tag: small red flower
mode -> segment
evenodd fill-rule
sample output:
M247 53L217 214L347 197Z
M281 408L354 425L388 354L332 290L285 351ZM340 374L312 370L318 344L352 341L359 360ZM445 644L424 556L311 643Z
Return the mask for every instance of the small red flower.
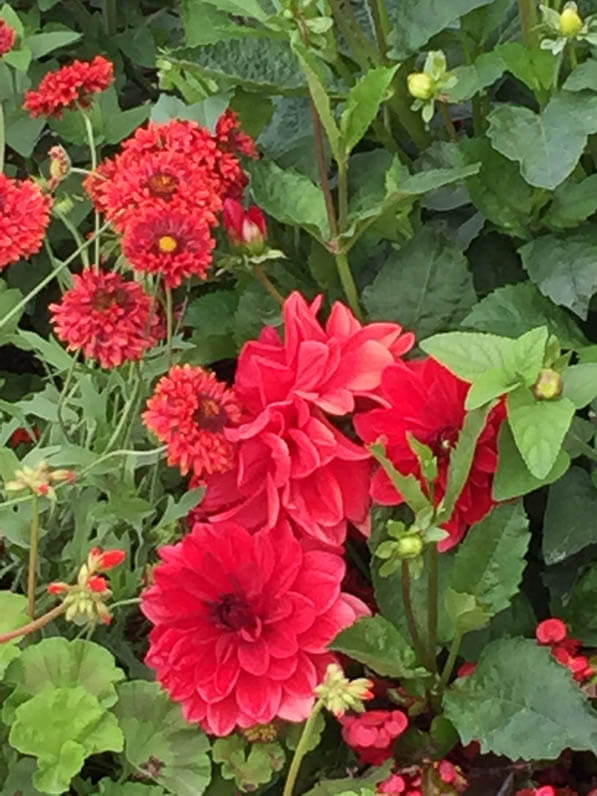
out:
M27 259L40 250L50 219L51 201L32 180L13 180L0 173L0 269L23 258Z
M359 715L349 715L341 718L343 740L356 751L361 762L373 765L380 765L392 756L394 740L408 728L408 716L400 710L372 710Z
M49 594L53 595L57 595L64 594L69 589L68 584L61 582L53 582L48 585L47 590Z
M96 575L91 575L87 580L87 585L90 590L96 593L105 593L108 589L108 581L104 577Z
M473 662L464 662L459 668L457 672L457 677L466 677L471 675L476 671L477 664Z
M107 571L123 563L126 557L125 551L120 549L115 549L102 551L97 548L93 548L98 551L97 553L97 560L96 567L98 571Z
M123 239L123 252L133 267L140 271L162 275L166 285L173 288L179 286L184 279L194 276L204 279L212 259L212 251L216 243L211 235L209 226L202 218L180 210L158 207L147 209L128 224Z
M240 421L241 409L234 393L216 379L215 375L200 368L186 364L172 367L168 374L159 381L143 415L144 424L163 442L168 445L168 463L179 467L184 476L191 470L196 478L206 475L225 472L233 466L235 458L235 446L224 437L224 431Z
M153 299L136 282L126 281L119 274L88 269L73 277L74 286L64 294L60 302L49 306L56 335L66 343L69 350L82 350L86 357L97 359L102 367L109 368L120 366L123 362L138 360L163 336L162 324L155 310Z
M24 107L32 117L44 116L60 118L65 109L72 109L78 106L85 108L90 106L93 95L103 91L111 85L114 80L113 63L102 56L97 56L91 61L83 61L77 60L55 71L49 72L43 78L37 90L26 91Z
M538 641L541 644L547 645L561 642L565 640L568 634L568 630L566 625L561 619L555 618L549 618L541 622L537 625L535 633Z
M0 56L2 56L11 50L15 43L17 34L14 28L7 24L5 20L0 19Z
M14 431L9 439L9 445L14 448L20 444L29 444L35 442L40 436L40 431L37 426L33 426L30 433L26 428L22 427L18 428Z
M240 202L234 199L228 198L224 200L223 213L223 223L230 242L234 247L247 248L252 254L257 254L263 249L267 232L266 219L259 207L253 205L246 211Z

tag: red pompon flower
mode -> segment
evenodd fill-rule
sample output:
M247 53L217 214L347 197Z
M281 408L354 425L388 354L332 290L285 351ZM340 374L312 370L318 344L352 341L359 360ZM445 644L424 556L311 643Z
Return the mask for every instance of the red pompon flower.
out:
M186 720L200 723L207 732L224 737L236 728L268 723L276 717L297 723L307 718L314 704L314 690L334 657L325 648L338 632L369 611L360 601L340 591L346 565L339 556L303 546L284 523L277 528L252 535L235 523L197 525L180 543L160 549L162 563L155 568L155 583L142 596L142 611L155 626L151 632L147 664L156 670L157 678L174 700L181 702Z
M97 571L106 571L112 569L124 562L126 555L125 551L120 549L114 549L102 551L95 547L92 553L95 553L95 567Z
M342 415L353 411L356 397L377 398L383 370L411 349L414 344L414 334L403 332L401 325L393 323L378 323L360 324L349 309L339 301L334 304L324 328L316 318L322 303L321 295L309 305L300 293L294 291L286 300L284 306L284 342L275 329L266 326L258 341L247 342L239 358L236 380L237 392L250 411L257 413L268 404L297 396L333 415Z
M212 251L216 243L210 233L210 228L203 218L175 209L153 208L147 210L128 224L123 239L123 252L133 267L140 271L162 275L167 286L174 288L180 285L184 279L194 276L205 279L212 257Z
M72 109L78 106L85 108L89 107L94 94L102 92L114 82L113 63L98 54L92 61L83 61L77 60L55 71L49 72L43 78L37 90L26 91L24 107L34 118L40 116L60 118L65 109Z
M398 362L385 370L382 379L382 395L388 405L384 408L377 408L355 417L355 426L360 437L368 444L384 438L388 457L402 474L413 474L420 479L419 463L408 442L407 434L411 434L419 441L430 447L437 459L439 473L434 486L436 506L444 496L451 451L456 443L465 418L465 401L470 385L459 379L432 358L405 363ZM464 536L468 527L482 519L494 505L491 493L494 474L497 468L497 434L506 414L502 401L491 412L478 441L468 479L457 502L451 518L443 526L450 536L439 543L439 550L445 551L457 544ZM403 499L381 467L373 477L371 495L374 501L383 505L398 505Z
M87 580L87 587L92 591L96 593L103 593L107 591L109 587L108 581L104 577L97 575L90 575Z
M135 282L127 281L118 274L88 269L73 277L74 286L64 294L60 302L49 306L56 336L66 344L69 350L82 350L86 357L97 359L102 367L111 368L119 366L126 361L139 360L163 335L163 326L156 312L153 299Z
M229 240L232 246L240 248L246 248L251 254L258 254L263 250L267 233L267 226L264 214L257 206L252 206L245 210L242 204L234 199L228 198L223 201L223 222Z
M568 636L568 629L565 623L560 618L549 618L539 623L536 628L535 634L539 644L548 645L561 642Z
M32 180L14 180L0 173L0 269L23 258L27 259L40 250L50 218L51 199L42 193L41 189Z
M392 756L394 740L407 729L409 723L407 715L399 710L371 710L359 715L346 715L339 720L342 725L342 737L349 746L355 750L359 757L360 762L372 765L380 765Z
M241 418L241 409L233 392L204 369L186 364L181 366L175 366L159 381L143 415L144 424L163 442L168 445L168 463L179 467L184 476L191 470L196 478L226 471L233 467L235 459L235 447L224 435L224 430L237 424Z
M4 55L12 49L15 43L17 34L15 29L10 26L4 19L0 19L0 56Z

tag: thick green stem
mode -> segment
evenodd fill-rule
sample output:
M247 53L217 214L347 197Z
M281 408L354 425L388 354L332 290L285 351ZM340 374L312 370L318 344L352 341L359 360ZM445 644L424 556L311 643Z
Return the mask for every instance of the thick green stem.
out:
M568 44L568 53L571 71L573 71L578 65L578 60L576 52L574 40L572 38Z
M173 331L173 309L172 292L170 286L165 286L166 312L167 334L167 358L168 368L170 368L172 364L172 353Z
M441 695L443 693L449 681L458 656L463 635L462 632L456 634L451 644L450 651L440 678L439 691Z
M389 21L387 11L385 7L384 0L369 0L372 15L379 48L384 62L388 59L386 58L387 50L387 45L386 34L388 30L388 23Z
M280 306L284 306L285 299L268 277L262 265L255 264L253 269L256 277L270 296L272 296Z
M409 630L415 651L417 655L419 662L424 665L428 659L418 631L410 595L410 573L407 560L403 560L401 570L401 583L402 597Z
M80 252L83 265L85 268L89 268L89 259L87 247L83 247L83 240L76 226L70 221L66 215L59 210L55 209L53 210L71 234Z
M323 702L319 699L315 704L311 713L304 726L300 739L293 756L286 780L282 796L292 796L302 761L308 750L316 720L323 707Z
M429 565L428 576L428 644L429 662L432 671L437 672L437 659L436 655L438 622L438 602L439 580L439 555L436 543L429 545L428 554L428 561Z
M81 112L84 119L91 159L92 172L96 172L97 168L97 156L93 128L91 121L87 114L83 110ZM94 266L96 271L99 271L100 261L100 215L96 209L94 212Z
M30 544L28 568L28 583L27 588L28 608L28 612L33 620L35 617L35 598L38 558L39 530L39 499L37 495L33 493L32 502L32 516L30 530Z
M440 101L439 105L440 105L441 112L444 120L444 124L450 138L453 142L458 143L458 135L451 116L448 105L444 102Z
M356 318L362 321L363 317L359 302L358 293L346 254L342 253L336 253L335 258L336 266L343 289L349 304Z
M102 14L105 33L108 37L112 37L116 33L117 27L117 13L116 0L103 0L102 7Z
M340 235L347 230L348 223L348 163L346 162L338 162L338 227Z
M321 187L323 191L330 234L331 239L336 238L338 233L334 203L330 186L327 170L323 129L316 106L311 98L310 103L317 161Z
M4 169L5 157L5 129L4 110L3 103L4 102L0 101L0 173L3 173Z
M537 23L535 3L535 0L518 0L520 17L524 40L527 47L531 48L534 46L536 37L535 31L535 27Z
M0 635L0 644L6 643L16 638L30 634L40 629L64 613L66 609L65 604L61 604L28 624L16 629Z

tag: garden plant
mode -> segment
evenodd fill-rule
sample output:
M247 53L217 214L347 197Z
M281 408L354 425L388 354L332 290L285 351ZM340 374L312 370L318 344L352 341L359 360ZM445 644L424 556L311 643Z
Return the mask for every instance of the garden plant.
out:
M0 795L227 796L248 792L287 796L454 796L593 796L597 795L597 1L523 0L18 0L0 7Z

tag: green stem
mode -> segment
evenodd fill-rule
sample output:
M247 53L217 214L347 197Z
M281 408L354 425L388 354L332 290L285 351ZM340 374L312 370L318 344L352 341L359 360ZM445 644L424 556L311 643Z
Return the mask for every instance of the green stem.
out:
M450 648L449 654L440 678L439 689L441 695L444 691L450 678L459 653L461 643L463 635L461 631L455 635Z
M34 492L32 500L32 517L30 529L30 544L28 568L28 583L27 588L28 608L28 612L33 620L35 617L35 598L38 556L39 532L39 497Z
M77 227L59 210L55 210L56 214L71 234L80 252L84 268L89 268L89 258L87 248L82 248L83 240L78 231Z
M578 65L578 60L575 47L574 40L570 39L568 46L568 53L571 71L573 71Z
M359 302L358 293L346 254L342 253L336 253L335 258L336 266L343 289L349 304L356 318L362 321L363 317Z
M518 0L519 12L524 40L527 47L532 48L535 43L535 33L534 29L537 21L536 17L535 0Z
M359 65L362 71L367 72L370 65L367 51L364 50L356 34L342 10L337 0L329 0L334 20L340 31L346 40L353 58Z
M103 4L102 12L104 28L105 32L108 37L112 37L116 33L117 27L117 15L116 0L103 0L102 6Z
M141 600L140 598L129 598L131 599L126 599L110 604L110 610L113 610L114 608L127 606L136 605L140 604Z
M66 606L62 603L28 624L16 629L0 635L0 644L2 644L22 636L28 635L45 626L65 612Z
M131 414L131 408L135 406L141 383L140 377L138 376L134 383L131 395L125 404L121 411L121 415L118 423L103 453L108 453L112 447L117 441ZM129 424L128 428L130 429L131 425ZM132 373L136 373L134 369Z
M445 127L451 140L456 143L459 141L457 132L452 119L447 103L440 101L439 103L444 122Z
M379 49L381 53L383 62L387 62L387 46L386 35L387 29L386 24L388 20L387 10L385 7L383 0L369 0L369 3L374 23Z
M97 156L93 128L90 118L83 110L80 110L84 119L91 159L92 172L96 172L97 168ZM99 271L100 261L100 217L99 213L96 209L94 212L94 266L96 271Z
M292 796L302 761L308 750L317 717L323 708L323 702L319 699L315 704L311 713L305 724L298 744L295 750L288 773L284 787L282 796Z
M0 173L4 172L5 154L5 129L4 110L3 103L4 102L0 101Z
M317 162L321 186L324 196L329 229L331 238L335 239L338 235L334 203L330 186L327 170L323 129L314 101L310 98L310 105L311 111Z
M429 546L428 553L429 562L428 581L428 627L429 639L428 643L429 661L432 671L437 672L437 658L436 654L437 642L438 620L438 602L439 580L439 556L437 544L433 543Z
M72 440L64 422L63 411L63 407L67 400L68 390L74 371L76 365L77 357L73 357L59 396L57 404L56 411L58 422L63 433L67 440L72 443Z
M346 231L348 224L348 163L346 161L338 163L338 226L340 235Z
M424 646L421 641L417 626L410 595L410 573L407 560L403 560L401 567L401 583L402 597L409 630L415 651L417 655L419 662L424 665L427 659Z
M168 368L170 368L172 364L172 354L173 332L173 307L172 292L170 287L166 285L165 288L167 335L167 358Z
M253 270L256 277L268 293L280 306L284 306L285 299L268 277L262 265L254 264Z

